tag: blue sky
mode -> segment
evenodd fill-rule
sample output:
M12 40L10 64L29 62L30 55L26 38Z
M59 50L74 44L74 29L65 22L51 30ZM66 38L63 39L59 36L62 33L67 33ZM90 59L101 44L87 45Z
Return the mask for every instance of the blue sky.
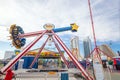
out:
M93 43L93 38L92 33L90 19L88 5L88 0L0 0L0 57L3 57L4 51L9 50L14 50L15 48L10 46L11 42L8 39L9 34L8 31L11 24L16 24L22 27L26 33L29 32L34 31L43 30L43 28L42 26L47 23L51 23L55 25L56 28L60 27L69 26L69 24L76 22L80 27L77 33L73 33L69 31L68 32L58 33L58 34L61 38L67 45L70 48L68 40L73 36L78 36L80 40L80 50L82 55L83 53L83 49L82 42L88 35L91 39ZM109 42L113 42L111 46L114 52L115 52L120 49L120 10L119 6L120 4L120 0L91 0L91 4L93 12L93 16L95 28L96 36L98 45L105 44L109 44ZM27 39L27 44L33 39L29 38L31 39ZM41 41L43 42L45 40L45 36ZM39 47L37 46L41 44L37 44L34 48Z

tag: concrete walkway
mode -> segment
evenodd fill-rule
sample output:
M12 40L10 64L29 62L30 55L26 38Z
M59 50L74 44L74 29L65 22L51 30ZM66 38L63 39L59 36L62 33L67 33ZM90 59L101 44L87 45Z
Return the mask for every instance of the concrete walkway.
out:
M52 73L46 72L26 72L26 70L21 70L23 69L17 71L14 73L17 73L16 77L17 78L12 80L61 80L61 72L57 72L50 74ZM109 74L109 72L105 71L106 80L120 80L120 71L115 71ZM66 72L69 73L69 80L83 80L79 78L75 78L74 74L76 73L80 73L80 71L76 69L70 69ZM0 77L4 79L4 76ZM110 77L111 75L111 79Z

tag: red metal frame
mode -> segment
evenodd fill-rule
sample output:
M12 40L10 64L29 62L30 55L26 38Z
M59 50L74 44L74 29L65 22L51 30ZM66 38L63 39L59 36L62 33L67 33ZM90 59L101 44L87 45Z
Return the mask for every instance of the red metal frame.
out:
M39 35L38 37L23 49L23 51L10 61L6 66L1 69L2 74L3 73L9 70L10 68L11 70L11 68L21 57L25 55L32 46L39 40L40 40L40 39L47 31L48 30L44 30L42 31L33 32L29 33L21 34L20 33L19 38L26 37L36 36ZM93 77L92 78L89 74L82 66L78 61L72 54L71 52L66 46L63 42L54 32L53 30L52 32L54 35L54 37L59 43L66 52L70 58L71 58L73 62L78 68L82 73L84 77L88 80L94 80ZM93 35L94 39L94 43L95 47L93 51L92 50L91 55L95 50L97 54L98 55L99 55L99 51L103 52L104 54L106 53L101 50L97 48L96 39L94 25L93 19L91 6L90 1L91 0L88 0L89 9L90 13L90 17L92 26ZM32 66L36 60L39 56L41 52L45 45L48 39L47 39L45 43L43 44L42 49L40 49L38 54L35 58L30 66L31 68ZM61 53L60 49L57 44L55 44L59 52ZM98 57L101 62L100 56L98 56ZM64 60L65 60L65 59L63 56Z
M6 66L1 69L2 74L3 73L9 70L10 68L11 70L11 68L20 58L24 56L33 45L39 40L40 40L40 38L48 31L46 30L33 41L23 49L23 51L10 61Z
M106 55L107 55L108 58L109 56L112 60L112 57L110 56L105 52L98 48L99 51Z
M103 52L104 54L111 58L111 57L104 52L105 51L100 50L97 46L96 40L96 36L95 31L93 18L91 5L90 0L88 0L88 3L90 15L91 22L93 35L94 39L94 45L95 47L93 51L91 52L89 56L96 50L97 54L99 55L99 51ZM99 56L100 62L102 62L101 57Z
M67 66L69 69L69 64L66 59L62 53L60 48L56 42L55 41L53 37L52 38L52 39L56 47L60 54L60 55L64 61L64 62Z
M94 49L90 54L91 55L95 50L97 55L97 56L99 60L99 62L101 62L102 64L102 62L99 52L100 51L107 55L108 56L110 55L108 55L97 47L96 38L95 30L94 27L94 23L93 18L91 5L90 0L88 0L88 3L90 15L91 22L93 35L94 39L94 44L95 48ZM94 74L94 76L95 76L95 75ZM96 80L96 77L95 78Z
M20 33L18 37L20 38L27 37L29 37L36 36L43 33L45 30L43 30L41 31L32 32L21 34Z
M47 39L38 52L38 53L32 62L30 66L31 69L32 67L40 55L47 42L47 40L48 42L50 35Z
M101 52L108 57L110 57L112 60L112 57L110 56L105 52L98 48L94 48L91 52L87 57L88 59L90 56L90 54L91 56L96 49L100 51L98 52Z
M52 31L50 31L44 30L46 31L41 32L43 31L38 32L36 32L40 34L35 34L37 33L33 34L32 35L33 37L33 35L35 36L36 35L40 35L38 37L27 46L23 49L23 51L10 61L6 66L1 69L2 74L3 73L9 70L10 68L11 70L11 68L21 57L25 55L32 46L39 40L40 40L40 39L45 33L49 33L47 34L52 33L53 36L54 34L54 37L59 43L67 53L70 58L71 58L73 62L78 68L82 73L84 77L88 80L94 80L89 74L82 66L78 61L72 54L71 52L62 41L54 32L55 31L50 30ZM37 58L39 57L42 50L47 42L49 38L49 36L46 41L42 46L38 53L34 59L31 65L30 66L31 69L33 65ZM60 53L60 54L65 62L68 67L68 64L63 54L62 54L60 49L58 45L55 41L54 38L53 40L55 44L55 45ZM27 33L27 36L24 35L24 36L21 37L25 37L31 36L29 33L28 35ZM42 32L42 35L41 33Z
M56 47L60 54L60 55L64 61L68 68L69 68L69 65L67 61L61 51L59 46L58 45L55 41L53 37L52 38L52 39ZM40 49L38 53L34 59L31 65L30 66L31 69L37 59L40 55L40 54L43 49L49 38L49 36L46 41Z
M88 73L82 66L78 61L72 54L70 50L69 50L58 36L52 31L52 33L53 33L55 38L66 52L70 58L71 58L73 62L76 66L77 68L78 66L78 68L82 73L84 77L88 80L94 80Z

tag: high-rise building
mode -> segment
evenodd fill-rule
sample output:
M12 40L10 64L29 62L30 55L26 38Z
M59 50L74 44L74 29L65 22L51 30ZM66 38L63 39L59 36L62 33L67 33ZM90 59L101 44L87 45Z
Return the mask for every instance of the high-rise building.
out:
M79 37L78 36L74 36L71 40L71 50L74 56L79 60L81 59L79 48Z
M90 38L88 36L85 40L84 38L83 44L84 48L84 57L87 58L91 52L92 51L92 47Z
M11 57L16 54L15 53L14 51L5 51L4 59L8 59L13 58Z

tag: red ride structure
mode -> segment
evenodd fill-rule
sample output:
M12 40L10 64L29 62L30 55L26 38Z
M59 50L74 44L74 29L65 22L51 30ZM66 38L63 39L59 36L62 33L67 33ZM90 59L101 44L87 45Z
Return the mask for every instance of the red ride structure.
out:
M64 61L68 68L69 66L64 56L61 52L61 50L57 43L56 44L56 40L62 47L66 52L71 59L75 65L81 72L84 77L88 80L93 80L93 79L83 67L73 55L72 53L63 42L56 33L59 32L61 32L71 30L72 32L76 32L78 28L78 27L75 23L73 24L69 25L71 26L60 28L55 28L57 29L53 28L56 27L52 24L48 24L44 25L44 28L47 30L38 31L36 32L24 33L21 27L19 25L19 27L15 25L12 25L10 29L10 32L13 45L17 48L20 48L24 46L26 44L22 44L25 43L25 39L26 41L25 37L30 37L37 36L36 39L35 39L23 49L21 53L19 54L14 58L5 66L1 69L2 74L3 73L8 72L17 61L25 55L26 55L26 54L30 49L32 47L45 35L48 35L48 38L47 39L40 49L38 53L34 59L31 65L30 66L31 69L38 57L39 57L42 50L46 44L50 36L51 38L52 36L53 41L55 44L55 45L59 52L61 57L62 57Z

